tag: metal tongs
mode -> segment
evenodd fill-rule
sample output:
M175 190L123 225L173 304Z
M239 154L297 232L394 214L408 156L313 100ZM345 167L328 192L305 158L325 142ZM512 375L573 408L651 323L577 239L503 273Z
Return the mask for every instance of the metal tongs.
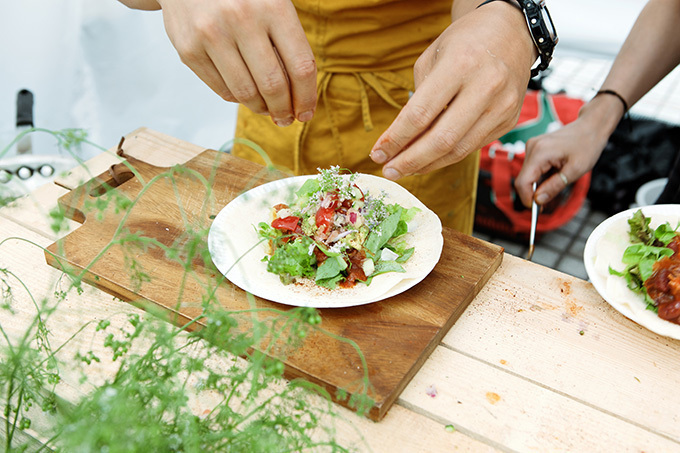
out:
M529 261L531 261L534 252L535 244L535 239L538 217L539 211L539 207L534 198L532 198L531 217L531 222L529 242L529 248L526 259ZM534 197L537 188L537 184L535 181L532 186Z

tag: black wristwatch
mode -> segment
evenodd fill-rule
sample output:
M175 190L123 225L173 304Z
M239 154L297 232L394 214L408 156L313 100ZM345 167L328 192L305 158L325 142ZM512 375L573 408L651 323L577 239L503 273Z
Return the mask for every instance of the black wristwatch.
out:
M545 4L545 0L503 0L519 8L524 14L531 35L539 54L539 64L531 70L531 78L535 77L541 71L546 70L553 56L554 49L558 41L558 37L555 28L548 10ZM495 0L487 0L479 5L480 7Z

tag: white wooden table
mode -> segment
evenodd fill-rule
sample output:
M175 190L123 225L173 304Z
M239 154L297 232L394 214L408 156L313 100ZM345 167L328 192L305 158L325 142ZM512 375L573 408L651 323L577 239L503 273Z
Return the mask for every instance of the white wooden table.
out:
M375 423L338 406L345 423L338 425L340 439L347 445L354 443L363 451L392 452L487 451L680 451L680 342L656 335L620 315L601 298L590 283L507 254L499 268L422 367L381 422ZM82 181L105 170L118 159L105 152L78 169L0 211L0 240L16 236L0 246L0 268L6 268L21 278L35 297L52 294L61 274L46 264L42 248L56 241L45 217L59 197ZM114 314L140 313L139 309L87 285L83 294L70 294L49 321L50 335L55 345L65 341L85 322L109 317L125 319ZM187 161L203 149L143 128L128 135L126 153L148 162L166 166ZM13 320L1 319L2 327L11 335L20 335L35 313L33 304L23 291L16 291ZM88 391L66 372L58 390L66 398L74 398ZM110 377L113 364L103 362L90 369L97 379ZM79 342L91 338L86 334L59 353L64 362L72 359ZM178 144L161 152L153 146L155 139ZM40 438L40 427L50 421L37 422L26 432ZM208 400L198 404L197 411L212 403ZM453 424L455 431L444 429Z

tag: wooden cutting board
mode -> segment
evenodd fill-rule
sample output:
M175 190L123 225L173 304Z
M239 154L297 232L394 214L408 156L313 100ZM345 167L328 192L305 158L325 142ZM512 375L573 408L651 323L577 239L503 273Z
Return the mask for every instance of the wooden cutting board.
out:
M156 307L169 320L179 326L200 315L206 294L214 292L218 303L231 311L252 308L246 293L225 280L210 261L205 240L194 243L186 231L207 233L213 218L226 204L245 190L277 178L260 165L212 150L205 150L182 166L163 168L132 158L63 196L59 201L69 217L82 223L80 227L49 247L46 256L48 263L58 269L68 265L83 273L83 280L119 298L145 308ZM364 355L375 405L368 415L374 420L380 420L432 351L500 264L503 256L503 248L445 228L443 253L433 272L415 287L390 299L367 305L348 308L320 310L323 330L356 342ZM333 396L339 388L353 393L358 391L364 373L361 358L350 344L314 330L286 359L286 378L300 377L324 386ZM207 259L194 259L185 267L179 257L168 256L162 246L183 249L193 246ZM158 242L145 248L124 248L119 239L130 234L146 237ZM286 310L290 307L255 298L256 307ZM105 183L116 188L106 194ZM190 328L201 328L200 322Z

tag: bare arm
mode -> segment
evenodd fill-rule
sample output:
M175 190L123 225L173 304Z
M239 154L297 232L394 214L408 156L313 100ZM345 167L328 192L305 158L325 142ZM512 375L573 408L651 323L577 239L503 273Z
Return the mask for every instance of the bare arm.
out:
M529 207L533 198L532 184L552 169L558 170L572 183L594 167L624 112L623 103L613 95L603 94L595 97L582 108L577 120L557 131L534 138L527 142L527 158L514 185L524 205ZM641 12L616 58L608 75L602 85L602 89L614 90L624 98L630 107L634 104L680 63L680 35L677 30L680 19L680 0L650 0ZM545 180L537 189L535 196L537 203L544 204L556 196L565 187L562 179L556 174Z

